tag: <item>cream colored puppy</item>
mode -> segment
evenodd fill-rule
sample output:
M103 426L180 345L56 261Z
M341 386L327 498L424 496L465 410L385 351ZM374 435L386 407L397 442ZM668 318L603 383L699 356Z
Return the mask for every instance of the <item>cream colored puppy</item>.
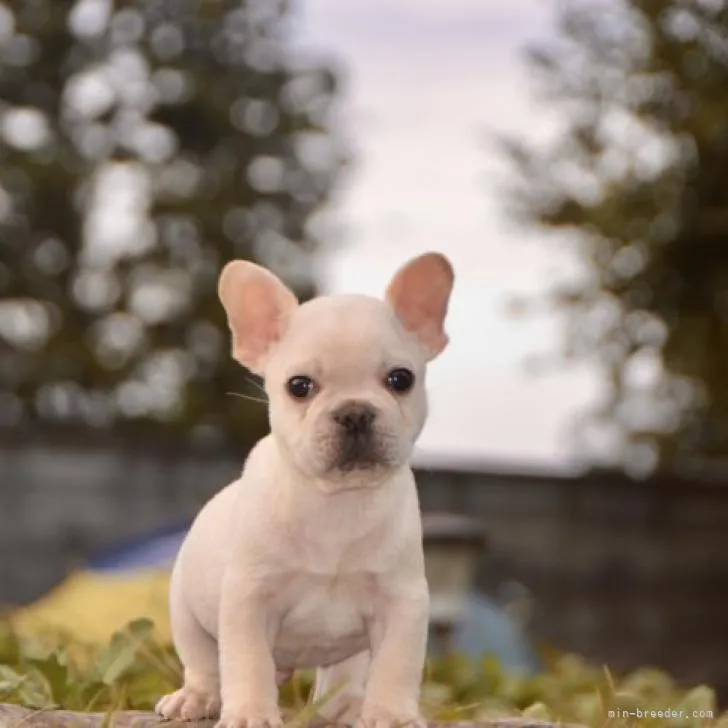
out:
M234 358L264 378L272 432L252 450L240 478L217 494L199 513L178 555L171 581L171 621L175 644L184 666L184 687L160 700L156 712L171 720L219 716L219 728L279 727L278 688L296 668L317 668L314 699L338 690L320 711L325 719L380 728L421 720L418 705L428 626L428 588L425 578L419 505L409 457L426 419L425 368L447 345L444 323L453 282L453 269L442 255L431 253L416 258L395 274L383 300L353 294L321 297L300 305L290 290L270 272L250 262L234 261L225 266L218 285L232 334Z

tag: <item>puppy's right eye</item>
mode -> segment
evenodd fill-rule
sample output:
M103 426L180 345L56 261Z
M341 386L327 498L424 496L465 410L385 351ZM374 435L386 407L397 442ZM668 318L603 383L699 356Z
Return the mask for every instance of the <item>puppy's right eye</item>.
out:
M414 373L408 369L404 368L396 368L389 373L386 380L386 386L393 392L397 394L404 394L410 391L414 385L415 379Z
M295 376L287 381L287 389L290 395L296 399L304 399L308 398L314 394L316 390L316 384L312 378L305 376Z

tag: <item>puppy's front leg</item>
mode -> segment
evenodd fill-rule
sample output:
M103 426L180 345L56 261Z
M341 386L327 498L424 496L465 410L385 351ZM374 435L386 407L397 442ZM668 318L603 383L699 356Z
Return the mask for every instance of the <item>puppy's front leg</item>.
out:
M238 578L224 580L221 596L219 630L220 672L222 706L221 717L216 728L276 728L283 723L278 705L278 692L273 654L273 642L277 628L273 622L274 616L268 611L262 588Z
M362 708L360 722L364 728L392 728L396 725L423 725L419 710L420 685L425 662L429 614L429 594L426 581L422 578L389 590L385 589L370 629L372 660Z

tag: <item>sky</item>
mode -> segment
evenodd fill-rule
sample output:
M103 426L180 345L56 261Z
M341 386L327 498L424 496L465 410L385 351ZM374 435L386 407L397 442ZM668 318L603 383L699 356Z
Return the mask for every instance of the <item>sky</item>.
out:
M509 319L506 304L511 294L541 292L563 271L573 271L575 262L560 248L536 233L526 233L509 222L499 193L505 169L491 140L497 131L537 137L553 128L548 110L536 105L521 54L524 43L548 37L553 22L553 3L534 0L305 0L300 9L297 32L302 46L341 62L347 73L341 109L345 133L353 144L354 164L337 196L335 213L349 231L340 247L326 258L321 273L323 290L381 294L395 269L410 257L430 249L445 253L454 265L457 280L447 324L452 344L431 366L428 378L432 413L418 445L418 459L423 464L447 461L477 467L490 461L503 467L567 469L579 464L569 433L575 417L599 395L599 380L588 368L562 368L540 375L529 374L525 362L529 357L558 349L564 323L553 318Z

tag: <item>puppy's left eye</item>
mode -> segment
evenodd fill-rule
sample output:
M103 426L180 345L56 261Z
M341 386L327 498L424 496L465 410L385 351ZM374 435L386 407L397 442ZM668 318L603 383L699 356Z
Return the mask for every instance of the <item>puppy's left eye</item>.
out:
M316 384L310 377L304 376L295 376L287 381L287 389L290 395L297 399L305 399L310 397L316 392Z
M389 372L387 376L386 383L387 388L394 393L403 394L412 389L415 379L414 373L408 369L404 368L396 368Z

